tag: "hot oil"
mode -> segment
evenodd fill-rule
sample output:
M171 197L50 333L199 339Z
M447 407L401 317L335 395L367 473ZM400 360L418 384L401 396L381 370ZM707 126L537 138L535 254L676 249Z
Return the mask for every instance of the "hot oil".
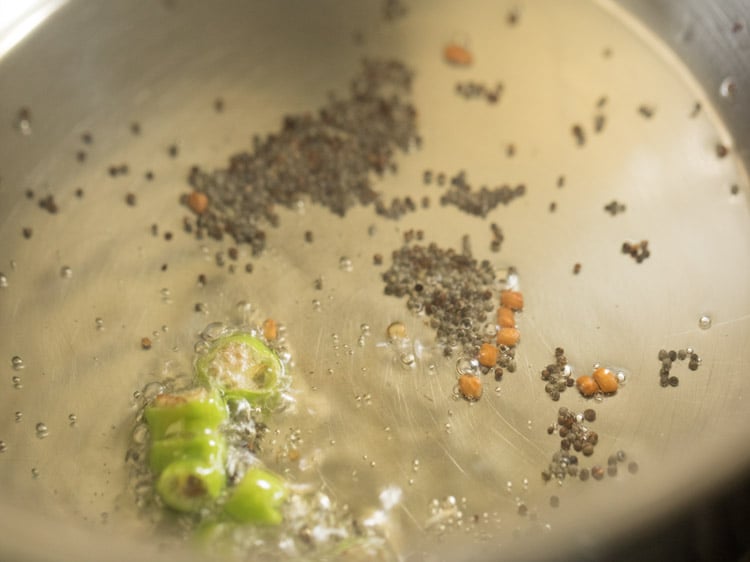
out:
M686 453L681 444L741 422L746 360L737 353L747 334L748 188L726 133L685 71L647 35L606 3L547 1L530 3L410 3L406 17L383 22L379 4L345 7L335 16L290 14L280 8L263 15L266 27L284 21L316 47L314 60L296 43L254 38L253 52L266 53L261 65L246 53L239 6L211 15L223 23L224 49L206 53L189 46L165 90L134 81L116 90L117 113L97 104L60 142L72 156L79 147L79 129L94 133L84 165L45 150L44 102L33 108L31 144L40 164L15 174L38 193L33 201L14 202L1 226L4 287L0 296L8 372L22 356L21 382L8 380L4 411L23 414L3 424L1 470L16 499L117 534L152 535L154 513L139 518L124 459L140 398L130 398L150 383L191 372L197 335L213 320L240 327L271 317L284 325L292 359L294 406L270 419L263 461L295 482L321 486L334 503L362 523L383 516L389 539L401 553L420 552L440 538L443 546L500 548L540 527L553 530L578 517L588 498L631 496L643 505L671 491L670 479L658 466L681 454L688 465L701 448ZM317 110L330 89L344 94L362 56L393 56L416 71L411 99L418 111L421 145L397 156L398 169L372 181L386 198L411 196L421 207L396 222L377 216L371 207L354 207L342 219L303 198L294 209L280 209L280 227L267 229L267 250L257 258L240 244L236 261L226 255L232 241L197 240L182 229L189 210L179 204L190 166L221 167L235 151L250 149L250 136L277 130L283 114ZM408 230L423 231L423 242L459 250L466 234L474 257L489 260L500 276L514 266L527 304L517 320L522 336L513 373L482 375L483 397L470 404L455 393L459 368L472 358L458 352L446 359L424 315L408 310L404 299L384 295L381 277ZM616 475L588 481L568 475L545 482L541 476L560 447L560 435L546 433L562 406L578 414L594 408L598 442L591 458L579 454L580 467L607 469L609 456L625 451ZM573 386L552 401L539 375L563 346L573 376L590 374L598 363L628 374L616 395L584 399ZM462 169L472 187L524 184L525 194L479 218L439 203L451 180ZM703 358L699 371L675 362L680 387L660 388L658 350L692 347ZM201 5L179 5L171 16L145 5L138 7L161 26L178 29L180 18L207 18ZM496 102L460 95L457 84L503 84ZM474 55L469 67L447 65L442 49L453 41ZM647 240L651 255L639 263L621 252L622 244ZM54 216L36 207L48 181L62 210ZM153 66L174 62L175 52L155 50ZM394 321L404 324L405 337L392 340L386 330ZM494 253L492 222L502 228L502 246ZM112 177L108 168L127 162L128 174ZM603 501L590 517L605 519L609 504ZM614 215L604 209L614 201L626 208ZM25 241L19 233L31 224L34 236Z

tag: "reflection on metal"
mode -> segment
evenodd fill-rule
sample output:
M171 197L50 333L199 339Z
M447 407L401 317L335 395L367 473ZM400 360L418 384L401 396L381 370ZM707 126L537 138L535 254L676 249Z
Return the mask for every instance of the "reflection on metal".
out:
M0 60L26 37L42 24L56 11L65 4L67 0L33 0L29 1L17 0L6 0L0 3Z

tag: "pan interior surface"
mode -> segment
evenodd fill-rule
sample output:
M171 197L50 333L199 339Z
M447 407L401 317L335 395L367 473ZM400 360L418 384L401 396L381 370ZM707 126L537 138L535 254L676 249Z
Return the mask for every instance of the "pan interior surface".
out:
M409 2L402 17L383 17L389 2L269 2L70 2L0 62L0 241L0 358L3 362L0 475L5 485L2 516L17 527L43 535L71 526L93 538L86 556L97 557L106 538L172 546L182 540L160 509L138 507L131 465L125 461L144 387L192 371L197 337L208 324L255 325L270 317L283 324L292 359L292 406L270 419L260 458L271 470L319 490L351 520L381 524L391 552L407 560L436 559L452 549L470 559L533 548L546 537L578 528L574 546L598 544L622 533L647 512L655 516L698 494L747 460L734 445L748 421L747 341L750 337L750 227L747 178L731 138L689 73L655 40L608 2L539 0L534 2ZM415 72L408 99L416 109L420 142L394 155L397 168L369 178L384 200L411 197L418 208L395 221L376 214L373 205L356 205L342 217L302 196L292 208L278 208L279 225L266 227L266 250L259 256L232 240L197 239L183 229L190 168L225 168L230 155L252 150L252 136L279 132L284 115L316 114L332 93L344 98L364 59L398 59ZM466 238L476 259L489 261L499 276L513 267L525 299L514 373L481 375L484 396L471 404L456 393L459 351L446 358L424 311L408 310L405 299L384 294L383 274L412 231L415 243L460 251ZM559 448L558 408L596 411L597 450L579 464L607 469L609 456L625 455L602 481L542 477ZM539 373L554 360L556 347L563 347L575 377L602 365L623 374L624 383L613 396L585 399L571 386L553 402ZM524 194L480 217L440 202L461 170L473 188L525 185ZM660 387L658 351L690 349L701 359L696 371L677 359L671 368L680 385ZM263 536L259 553L283 555L277 543L295 532L285 527ZM454 42L474 55L470 66L448 65L443 49ZM470 84L502 87L496 101L461 93ZM43 560L45 541L0 548ZM650 255L640 261L622 251L623 244L647 241ZM392 322L403 322L409 339L396 346L385 334ZM74 544L47 558L83 559ZM494 252L492 222L502 230L502 247ZM313 548L293 555L319 556Z

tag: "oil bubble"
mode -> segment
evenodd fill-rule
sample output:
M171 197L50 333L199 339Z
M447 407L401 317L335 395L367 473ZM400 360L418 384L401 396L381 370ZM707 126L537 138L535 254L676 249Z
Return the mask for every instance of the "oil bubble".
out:
M227 327L223 323L219 322L212 322L207 325L201 333L200 336L202 339L209 342L214 341L225 335L227 331Z
M460 375L468 374L473 375L478 374L478 363L475 359L471 359L467 357L460 357L456 363L456 372Z
M160 394L162 394L165 390L162 384L156 380L145 385L142 391L142 396L146 401L150 401Z
M0 273L0 288L7 288L8 286L8 280L6 275L2 273Z
M405 352L400 354L399 358L403 366L412 367L415 365L416 359L413 353Z
M23 359L19 356L13 356L11 360L12 368L15 370L20 370L24 369L25 365Z
M23 387L21 379L21 377L17 376L13 376L12 379L13 384L14 388L18 389L22 389Z
M134 428L132 432L131 438L134 443L140 445L145 444L148 438L149 432L148 427L145 423L141 423Z
M48 428L44 423L40 422L38 423L37 423L35 427L36 433L37 438L42 439L46 438L49 434L49 432Z
M68 279L72 278L73 274L72 268L68 266L63 266L60 271L60 274L62 278Z
M207 353L210 348L210 344L207 342L203 340L198 340L194 345L194 350L196 354L202 355L206 353Z
M702 315L699 319L698 324L699 328L703 330L707 330L711 327L712 323L712 320L710 316L706 315Z
M339 260L339 269L346 272L351 272L353 269L353 264L351 260L351 259L345 256L341 256Z

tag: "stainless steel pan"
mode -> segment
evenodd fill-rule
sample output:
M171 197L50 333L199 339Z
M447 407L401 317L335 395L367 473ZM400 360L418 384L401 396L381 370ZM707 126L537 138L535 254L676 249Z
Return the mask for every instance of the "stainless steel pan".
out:
M388 514L387 534L401 560L601 558L619 545L651 540L646 531L694 511L746 476L748 464L747 346L750 336L750 219L748 208L750 11L745 3L643 1L409 2L407 16L387 21L380 2L177 2L46 3L26 25L43 23L0 58L0 270L8 284L0 289L0 356L3 366L0 472L4 486L0 551L5 559L43 560L160 559L186 555L136 506L125 458L137 406L133 393L171 373L189 372L195 337L209 321L234 322L250 319L272 316L284 322L295 363L296 406L273 422L271 451L295 428L303 435L303 463L272 465L295 480L319 486L360 520L381 507L380 492L397 487L402 499ZM376 216L371 207L353 209L344 220L309 202L283 214L252 274L217 267L213 255L227 246L181 232L189 167L222 167L231 153L250 147L251 136L277 130L284 114L317 110L331 91L343 92L363 56L395 56L415 69L413 96L424 146L398 157L398 172L373 184L390 196L432 197L432 207L392 222ZM430 355L434 333L398 299L386 296L372 253L389 256L408 228L443 246L457 248L468 233L475 255L517 269L526 300L517 372L487 383L484 397L474 405L454 398L455 360ZM591 465L622 449L640 468L598 481L543 482L540 476L560 441L545 432L561 404L578 411L594 404L600 441ZM465 169L475 184L526 183L527 195L482 220L436 204L441 192L421 181L425 169L453 173ZM570 389L557 404L545 394L540 372L561 345L579 373L600 362L624 370L628 380L616 396L590 403ZM695 373L679 365L679 388L660 388L658 350L693 347L703 360ZM385 328L398 319L425 350L414 367L404 368L386 341ZM456 96L455 83L466 80L504 83L503 95L495 107ZM476 58L470 69L447 66L441 50L450 41L465 42ZM622 241L648 239L653 256L639 265L620 252ZM606 126L598 136L591 131L597 100L606 96ZM490 253L490 221L500 224L506 237L500 253ZM585 147L578 147L569 131L578 122L589 130ZM51 194L60 209L55 215L39 208L37 201ZM627 211L612 218L603 208L615 198ZM453 511L434 511L454 497L464 520ZM113 179L107 169L126 163L130 173ZM360 347L361 324L369 324L371 334ZM140 349L144 335L155 341L150 351ZM313 244L303 242L307 229L315 232ZM3 37L19 38L16 24Z

